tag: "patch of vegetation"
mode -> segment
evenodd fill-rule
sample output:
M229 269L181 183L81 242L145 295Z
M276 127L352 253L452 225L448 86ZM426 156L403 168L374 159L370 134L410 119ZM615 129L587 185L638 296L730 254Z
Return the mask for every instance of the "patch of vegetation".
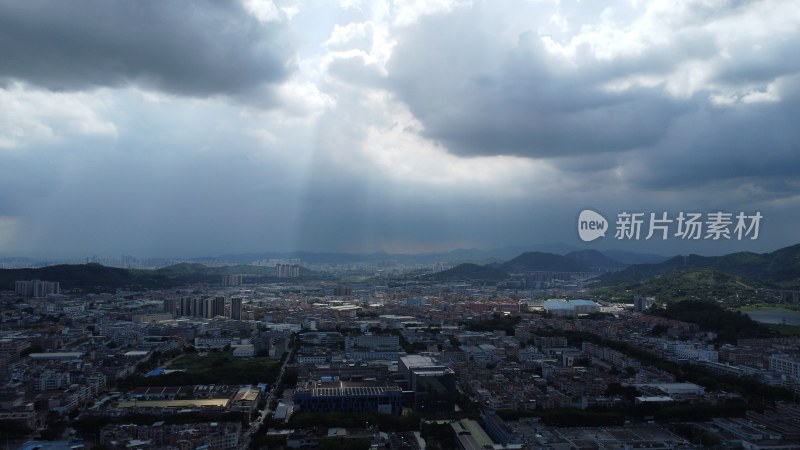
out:
M671 303L664 309L650 309L649 313L663 317L699 325L700 329L704 331L711 331L717 333L719 342L735 343L737 339L752 338L766 338L775 337L776 333L769 328L738 311L728 311L715 304L701 301L687 301Z
M760 283L727 273L710 269L689 269L643 279L624 281L616 284L603 286L592 289L592 295L603 301L632 303L634 295L654 296L660 302L678 302L690 300L702 300L710 302L721 302L729 307L737 307L763 301L770 297L769 291L762 289Z
M640 283L647 280L683 271L711 270L728 274L739 278L748 280L748 284L764 284L768 287L778 287L789 289L800 287L800 243L792 246L783 248L770 253L758 254L750 252L741 252L720 256L707 257L696 255L678 256L657 264L636 264L618 272L605 274L599 278L602 285L607 286L622 284Z
M464 323L466 330L481 332L500 330L505 331L507 336L513 336L515 333L514 329L521 321L521 317L517 316L506 316L496 313L492 316L492 319L480 321L470 321Z
M428 448L442 450L452 450L456 448L454 431L449 423L425 422L421 426L421 435L428 444Z
M229 352L209 352L204 354L198 353L189 353L181 356L172 362L170 369L185 369L185 372L174 372L169 374L151 377L145 377L138 375L130 377L120 382L120 387L129 388L141 386L179 386L201 384L255 384L265 382L271 385L275 382L280 369L280 360L273 358L258 357L250 358L236 358Z
M160 278L152 271L146 275L139 277L125 269L106 267L96 263L70 265L66 264L50 266L40 268L10 269L0 269L0 290L13 290L15 280L26 280L37 279L60 282L61 289L78 289L88 292L112 292L118 287L127 286L140 287L160 285L164 280Z
M781 303L779 306L774 303L753 303L743 307L737 309L741 310L739 311L745 312L754 310L758 310L762 308L774 308L778 307L784 309L795 311L800 311L800 304L790 303Z
M60 282L62 289L90 292L114 292L119 288L127 288L140 290L149 289L160 289L196 283L220 283L222 275L246 274L251 276L248 280L263 282L277 280L274 267L244 265L209 267L201 264L183 263L154 270L112 268L96 263L86 264L65 264L36 268L12 269L0 269L0 290L13 290L15 281L37 279ZM301 267L301 277L313 276L313 272Z
M525 252L513 259L498 266L498 268L507 272L551 271L564 272L588 272L592 270L589 267L565 256L543 252Z
M800 336L800 326L783 324L761 324L767 327L778 332L779 333L784 336Z
M444 271L427 275L423 278L428 280L437 281L460 281L464 280L475 281L485 281L495 283L504 280L508 278L508 274L501 270L492 267L479 265L470 263L463 263Z
M721 445L720 439L716 436L696 426L689 424L678 423L670 425L669 430L684 438L693 443L702 445L704 448L715 447Z

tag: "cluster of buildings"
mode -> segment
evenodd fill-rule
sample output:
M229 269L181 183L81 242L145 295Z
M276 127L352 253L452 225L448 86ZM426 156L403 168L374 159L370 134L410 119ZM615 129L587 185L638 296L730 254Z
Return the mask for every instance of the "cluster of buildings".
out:
M37 280L19 280L15 282L15 294L28 298L42 298L52 294L60 294L60 283L56 282Z
M245 284L240 275L230 275L215 286L199 285L177 290L69 295L26 286L0 296L0 374L6 382L0 389L0 424L24 427L33 435L48 428L48 421L71 416L125 418L147 413L166 418L193 413L214 418L200 423L175 423L169 420L139 425L117 420L104 426L94 439L111 448L239 448L250 439L239 422L224 420L228 413L256 414L269 391L255 381L245 385L190 385L165 388L123 388L126 377L151 371L153 362L189 352L229 352L233 358L280 357L291 351L290 368L297 371L298 381L276 407L276 419L284 421L301 412L375 413L399 416L413 411L427 417L454 417L467 405L480 411L481 420L456 419L449 423L458 448L563 448L582 445L591 431L550 428L533 419L503 420L494 411L534 412L565 408L598 409L648 403L713 404L722 401L719 393L693 383L686 383L615 348L589 341L575 344L566 337L574 330L633 347L673 363L702 365L715 373L754 377L764 383L800 392L800 338L739 340L736 345L712 343L713 336L694 325L651 316L631 309L646 310L655 300L642 297L634 308L605 307L591 300L530 298L527 291L493 286L400 282L391 285L288 280L260 285ZM799 437L790 432L800 425L796 404L787 402L774 411L750 412L743 422L721 420L706 430L726 442L765 447L767 440L791 447ZM694 448L690 442L658 427L642 425L637 431L630 427L593 431L606 447L645 448L670 441L671 448ZM306 429L286 442L312 442ZM295 278L295 264L287 264L283 278ZM472 325L494 323L497 329ZM657 325L664 333L651 333Z
M296 278L300 277L301 269L300 264L282 264L278 263L280 264L276 264L276 276L279 278Z
M201 412L219 417L225 412L242 412L249 416L256 408L265 393L266 384L259 385L202 385L171 387L139 387L126 392L96 411L115 416L121 416L127 414L152 414L160 416L191 412Z
M144 373L143 368L195 348L211 351L229 348L234 357L250 358L258 354L278 358L290 349L292 331L285 329L275 329L254 320L238 320L245 306L236 292L223 289L196 289L142 293L128 292L94 295L69 295L52 293L44 297L29 297L15 293L0 294L0 380L0 428L34 436L69 417L120 417L141 413L163 414L199 411L203 414L241 412L247 415L255 409L264 394L264 388L232 386L219 397L199 398L195 390L177 389L172 397L167 389L158 396L150 391L143 397L138 390L119 389L120 383L132 375ZM181 432L185 438L178 448L197 448L196 444L217 433L210 429L190 432L190 427ZM134 448L154 448L153 443L163 441L140 437L146 426L125 441ZM235 433L222 420L220 429L227 429L224 440L229 443ZM116 432L108 434L109 443L123 435Z
M402 414L404 406L416 412L436 414L454 412L457 388L455 373L450 367L440 364L433 356L409 355L399 347L399 334L356 334L344 337L337 333L303 333L297 360L300 370L299 381L293 395L294 411L333 412L375 412L398 415ZM303 356L310 353L307 349L335 348L342 342L351 349L358 347L360 352L367 353L373 347L382 358L311 359Z
M167 424L163 421L157 421L151 424L141 425L131 423L103 427L99 434L99 443L113 449L121 448L128 449L147 449L162 448L189 449L234 449L239 447L243 427L237 422L204 422L188 424Z
M700 331L697 325L639 313L631 313L612 319L565 321L544 319L531 322L520 331L546 329L589 332L604 338L622 342L649 352L662 359L681 364L689 363L699 365L718 375L751 376L768 385L781 386L800 393L800 338L794 337L759 339L739 339L736 344L716 344L710 343L716 336L712 333ZM654 336L648 332L658 325L663 326L667 330L665 336Z
M543 309L549 313L559 317L574 317L580 315L586 315L599 312L600 310L600 305L593 301L582 299L569 300L559 299L549 299L543 302Z

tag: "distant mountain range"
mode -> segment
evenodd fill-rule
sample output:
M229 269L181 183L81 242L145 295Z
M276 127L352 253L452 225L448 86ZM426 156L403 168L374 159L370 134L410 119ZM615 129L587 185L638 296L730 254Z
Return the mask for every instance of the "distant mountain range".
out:
M486 264L497 263L510 260L526 252L538 252L565 255L572 253L601 253L594 250L587 250L561 243L546 243L506 247L487 250L477 249L459 249L443 252L432 252L416 254L397 254L382 252L367 253L317 252L298 251L290 252L276 252L242 253L194 258L152 258L142 259L151 267L165 267L180 262L197 263L211 265L250 265L260 261L277 260L298 260L306 264L336 264L373 263L385 261L394 261L400 263L432 264L437 262ZM660 262L669 258L660 255L644 254L614 250L603 250L602 255L626 265L631 264ZM35 259L23 257L0 257L0 268L4 263L11 266L44 267L50 265L84 263L84 260L57 260ZM138 260L131 258L131 263Z
M495 283L509 278L509 274L501 270L488 266L469 263L462 263L450 269L440 272L424 276L423 278L428 280L444 282L451 281L469 281L473 282L478 281L483 281Z
M621 269L630 264L622 262L611 257L604 253L594 249L584 250L574 251L566 254L565 257L590 269L596 270Z
M422 276L422 279L434 281L474 281L497 282L510 278L512 274L538 271L561 272L598 272L598 286L605 289L613 286L628 292L632 286L642 292L670 292L681 289L688 292L687 298L693 298L713 290L718 296L737 295L742 289L767 288L800 289L800 244L762 254L743 252L714 257L691 255L674 257L658 263L626 265L623 261L609 256L609 253L630 258L633 254L580 250L568 252L564 255L538 251L523 252L503 262L493 262L486 264L463 263L442 272ZM220 283L223 275L245 274L250 282L275 280L275 267L238 264L212 267L196 263L182 263L154 270L118 269L92 263L73 265L58 265L32 269L0 269L0 290L14 289L14 281L36 279L59 281L64 289L78 288L88 291L107 291L122 287L129 288L161 288L179 286L195 283ZM363 255L298 253L291 254L305 261L341 261L348 258L355 262ZM301 277L321 277L301 266ZM262 258L266 254L252 254L242 257L250 260ZM382 254L384 260L398 256ZM640 258L651 259L653 255L639 255Z
M604 255L608 258L625 265L638 263L651 263L665 261L667 257L659 255L638 253L614 250L599 252L595 250L585 250L562 243L547 243L505 247L488 250L474 249L457 249L445 252L434 252L415 254L396 254L380 252L356 254L352 253L327 253L298 251L294 252L277 252L232 254L222 255L217 257L197 258L197 261L235 262L244 264L248 264L254 261L276 259L298 259L306 263L319 264L354 263L367 263L384 261L413 262L421 264L441 262L462 263L470 263L482 265L507 261L527 252L534 252L554 254L563 256L572 253L595 253Z
M504 263L497 265L496 267L509 273L537 271L570 272L587 272L591 270L587 265L582 264L579 260L564 256L551 253L539 252L526 252Z
M609 250L603 250L602 253L606 256L612 259L620 262L626 265L639 264L652 264L662 262L670 258L662 255L646 253L640 253L611 249Z
M154 270L128 269L107 267L96 263L87 264L65 264L32 269L0 269L0 290L13 290L15 281L36 279L60 282L62 289L79 289L89 292L108 292L119 288L142 289L157 289L199 283L221 283L222 275L246 275L250 281L267 281L274 280L276 275L275 267L243 265L212 267L194 263L182 263ZM301 277L313 274L309 269L301 267Z
M180 263L153 270L112 268L95 263L83 264L64 264L31 269L10 269L0 270L0 289L11 290L16 280L41 279L51 281L59 281L64 289L80 289L92 292L107 291L123 287L132 289L173 287L195 283L220 283L222 275L244 274L249 275L249 281L268 281L275 276L275 268L271 266L239 264L210 267L199 263ZM451 269L424 277L431 280L450 281L483 281L495 283L509 278L512 273L539 271L574 272L587 272L624 267L624 264L610 258L596 250L571 251L565 255L537 251L525 252L516 255L505 262L491 262L487 264L463 263ZM216 264L233 259L245 261L257 261L267 259L299 259L306 262L324 263L363 262L365 255L338 253L315 253L298 252L282 254L258 254L226 255L212 261ZM375 253L367 256L375 262L411 258L411 255L392 255ZM446 253L452 257L488 256L477 250L462 250ZM431 261L442 261L445 254L427 254ZM313 272L301 267L301 277L314 276Z
M634 264L620 271L602 275L599 279L600 285L605 286L615 285L623 283L640 283L661 276L669 275L673 273L700 270L711 270L736 276L744 280L751 280L756 284L788 288L800 288L800 243L768 253L760 254L749 252L739 252L721 256L707 257L697 255L677 256L656 264Z
M439 281L501 281L509 278L512 274L530 272L597 272L608 269L618 269L626 266L596 250L583 250L571 252L565 255L542 252L525 252L503 263L495 263L484 265L478 265L471 263L463 263L445 271L425 276L424 279Z
M705 257L697 255L678 256L654 263L629 265L611 257L607 253L591 249L570 252L565 255L541 252L526 252L505 262L485 265L461 264L447 271L425 276L428 280L449 281L457 280L470 281L498 281L509 278L514 273L543 271L562 272L604 272L598 276L598 287L605 288L606 293L636 292L666 299L728 298L751 299L759 297L755 289L800 289L800 244L763 254L741 252L715 257ZM632 257L615 251L616 255Z
M372 263L384 261L413 262L421 264L443 262L485 264L508 260L528 251L539 251L560 254L564 254L578 249L562 243L532 245L508 247L486 250L472 248L468 249L459 249L443 252L432 252L413 254L379 252L367 253L350 253L336 252L332 253L299 251L291 252L276 252L229 254L213 257L199 258L195 260L203 261L236 262L246 264L262 260L298 259L305 263L320 264Z

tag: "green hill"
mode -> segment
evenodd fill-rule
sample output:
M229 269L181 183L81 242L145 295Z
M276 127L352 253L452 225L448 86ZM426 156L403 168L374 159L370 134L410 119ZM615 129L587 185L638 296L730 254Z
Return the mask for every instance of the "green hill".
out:
M468 263L463 263L444 271L427 275L423 279L434 281L479 281L498 282L508 278L508 274L500 270L488 266L484 266Z
M713 303L693 300L671 303L664 309L658 309L652 312L657 315L671 319L698 324L702 331L712 331L718 333L718 342L735 343L737 339L754 338L768 338L776 336L776 332L765 326L736 311L728 311Z
M165 281L160 275L152 271L139 275L125 269L108 267L95 263L72 265L68 264L56 265L33 269L10 269L0 270L0 290L13 290L15 281L36 279L60 282L62 289L72 289L77 288L92 291L103 291L105 287L137 286L141 287L157 285Z
M445 271L434 274L426 275L424 279L435 281L481 281L498 282L509 278L509 273L546 271L559 272L589 272L593 269L577 260L581 258L602 264L613 264L614 262L601 254L585 253L578 252L570 257L544 252L525 252L506 262L486 265L480 265L469 263L464 263Z
M563 256L579 264L596 269L619 269L624 268L626 264L613 259L598 250L592 249L587 249L570 252Z
M243 265L211 267L194 263L182 263L154 270L113 268L94 263L87 264L64 264L32 269L0 269L0 290L13 290L15 281L36 279L59 282L63 290L79 289L88 292L112 292L119 288L142 289L157 289L173 287L196 283L220 283L223 275L234 275L239 274L248 275L247 279L251 281L269 281L275 279L275 267ZM301 277L313 275L313 272L301 267Z
M240 274L258 276L275 276L275 267L245 265L225 266L220 266L210 267L196 263L180 263L155 270L155 273L169 280L178 281L185 283L207 282L212 283L216 283L220 282L221 277L225 275L236 275ZM137 271L140 273L148 271Z
M795 289L800 288L800 244L768 253L760 254L748 252L739 252L722 256L708 257L696 255L678 256L657 264L639 264L633 265L621 271L605 274L599 278L600 286L609 286L642 282L649 280L657 276L662 276L678 272L699 269L708 269L731 274L742 278L754 284L778 288Z
M497 265L496 268L508 273L523 272L547 271L558 272L588 272L592 270L586 265L564 256L550 253L538 252L526 252L507 262Z
M742 305L763 300L765 294L758 283L728 273L710 269L689 269L661 276L657 276L645 281L638 281L593 289L593 294L599 299L607 301L632 301L633 295L655 296L659 301L674 302L692 300L698 300L715 302L731 306Z

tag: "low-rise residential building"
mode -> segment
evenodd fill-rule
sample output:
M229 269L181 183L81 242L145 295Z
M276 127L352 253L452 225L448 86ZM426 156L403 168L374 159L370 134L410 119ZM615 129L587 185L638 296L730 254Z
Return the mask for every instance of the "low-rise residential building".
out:
M800 379L800 358L786 354L776 354L769 357L769 369L795 379Z

